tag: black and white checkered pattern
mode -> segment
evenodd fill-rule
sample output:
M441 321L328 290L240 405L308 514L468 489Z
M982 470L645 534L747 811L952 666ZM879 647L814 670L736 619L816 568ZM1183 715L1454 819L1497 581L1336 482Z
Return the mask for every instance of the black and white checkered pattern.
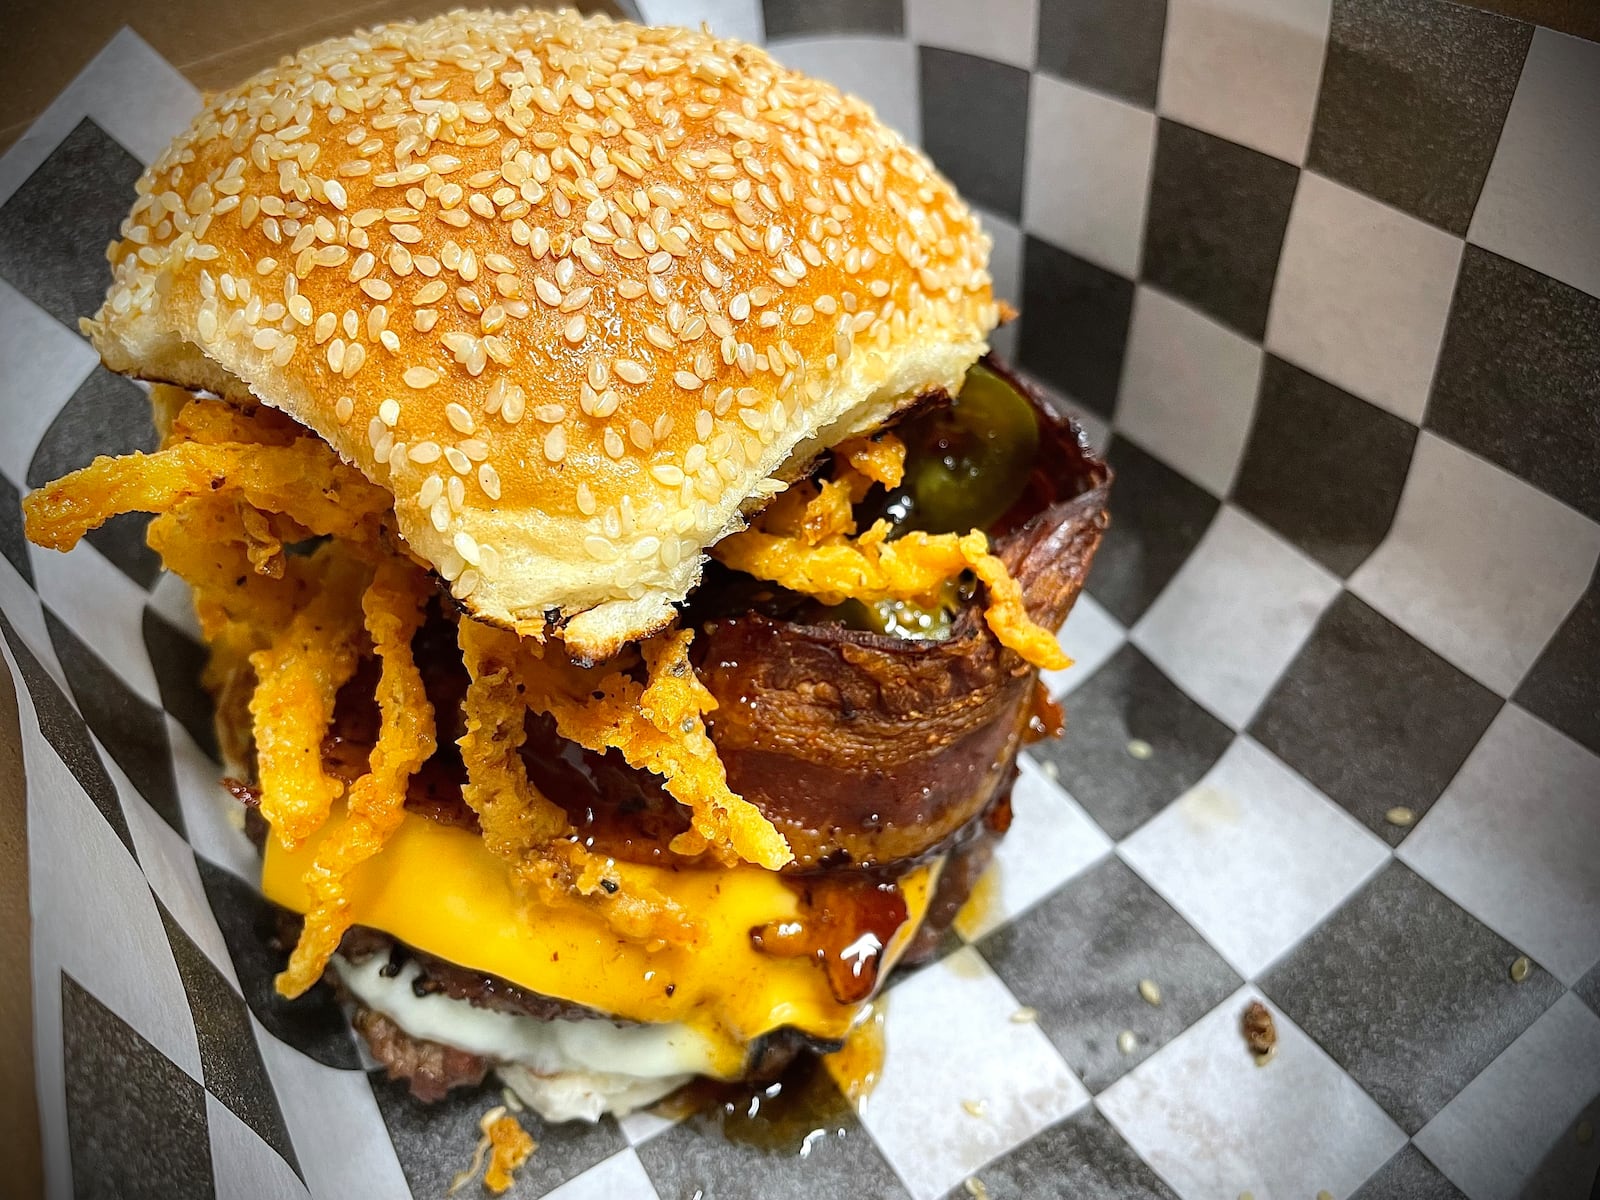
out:
M1600 46L1443 0L660 0L646 15L769 40L778 57L856 90L915 139L986 214L999 286L1025 313L1000 346L1081 412L1118 471L1111 534L1062 639L1078 665L1051 679L1072 729L1026 762L1001 860L936 962L897 981L888 1006L889 1056L877 1091L851 1106L821 1069L795 1084L777 1132L751 1140L737 1112L534 1130L541 1147L512 1194L524 1197L957 1196L975 1174L993 1196L1106 1197L1590 1197L1600 1159L1600 596ZM184 1197L438 1196L468 1156L489 1091L424 1110L365 1066L330 997L275 1001L269 915L250 886L254 857L216 786L215 745L195 678L201 660L182 588L156 572L136 517L116 522L64 557L23 543L16 498L92 455L147 446L152 435L139 389L103 371L73 326L104 286L102 254L140 167L194 111L194 93L132 34L121 34L0 164L0 638L21 687L35 917L35 1007L48 1172L53 1194ZM1252 997L1276 1014L1278 1057L1256 1068L1237 1027Z

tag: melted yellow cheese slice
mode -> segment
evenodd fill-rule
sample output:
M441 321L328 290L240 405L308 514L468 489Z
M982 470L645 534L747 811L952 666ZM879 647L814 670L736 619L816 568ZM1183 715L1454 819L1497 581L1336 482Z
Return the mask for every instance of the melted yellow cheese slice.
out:
M824 1039L843 1039L860 1008L835 1001L822 970L809 959L777 958L756 951L748 936L753 926L800 916L795 894L774 872L748 865L712 870L682 870L618 862L617 872L623 888L637 882L674 899L704 924L696 944L653 951L618 938L599 917L578 907L546 912L535 923L519 914L506 865L472 832L413 816L402 823L382 852L353 871L347 881L353 922L386 932L406 944L464 967L499 976L530 990L638 1022L684 1022L714 1047L715 1073L727 1079L742 1076L750 1041L787 1025ZM289 852L268 838L261 889L269 900L299 913L307 911L310 897L302 880L315 859L316 838ZM889 944L884 969L886 973L921 923L941 864L937 861L915 869L899 880L909 916ZM325 833L332 834L345 819L341 809L330 819Z

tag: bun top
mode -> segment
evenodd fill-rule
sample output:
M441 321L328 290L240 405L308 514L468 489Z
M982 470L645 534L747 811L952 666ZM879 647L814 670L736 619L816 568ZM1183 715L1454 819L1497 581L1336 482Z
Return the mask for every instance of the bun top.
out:
M478 617L533 633L556 621L573 650L599 659L665 623L699 576L702 553L825 447L877 424L924 391L956 388L998 319L986 267L989 241L948 182L862 103L739 42L558 12L457 13L320 43L216 97L138 182L138 198L110 252L115 282L86 331L114 370L228 394L251 393L310 427L394 497L402 535Z

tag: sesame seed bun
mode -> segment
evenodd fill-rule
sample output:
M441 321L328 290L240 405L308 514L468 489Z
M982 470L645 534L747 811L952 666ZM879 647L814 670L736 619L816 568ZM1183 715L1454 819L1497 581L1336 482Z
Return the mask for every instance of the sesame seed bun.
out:
M704 552L827 446L878 424L923 392L956 388L998 319L986 267L988 240L950 185L861 102L779 65L760 49L699 33L542 12L458 13L321 43L215 98L140 180L138 199L110 253L116 276L103 308L85 328L109 366L137 376L259 399L294 416L395 496L400 532L476 616L533 633L558 621L570 648L598 659L663 625L698 579Z

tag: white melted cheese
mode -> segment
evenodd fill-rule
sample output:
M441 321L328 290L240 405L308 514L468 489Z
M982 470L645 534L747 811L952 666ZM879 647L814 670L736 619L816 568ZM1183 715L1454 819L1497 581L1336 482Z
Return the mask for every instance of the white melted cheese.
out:
M621 1025L603 1018L551 1021L478 1007L440 994L417 995L411 987L420 970L409 963L391 978L382 974L387 960L376 954L358 965L336 955L331 961L347 988L361 1003L387 1017L410 1036L458 1048L493 1060L502 1079L546 1120L597 1119L607 1111L620 1115L654 1101L696 1076L713 1072L713 1050L702 1036L683 1023Z

